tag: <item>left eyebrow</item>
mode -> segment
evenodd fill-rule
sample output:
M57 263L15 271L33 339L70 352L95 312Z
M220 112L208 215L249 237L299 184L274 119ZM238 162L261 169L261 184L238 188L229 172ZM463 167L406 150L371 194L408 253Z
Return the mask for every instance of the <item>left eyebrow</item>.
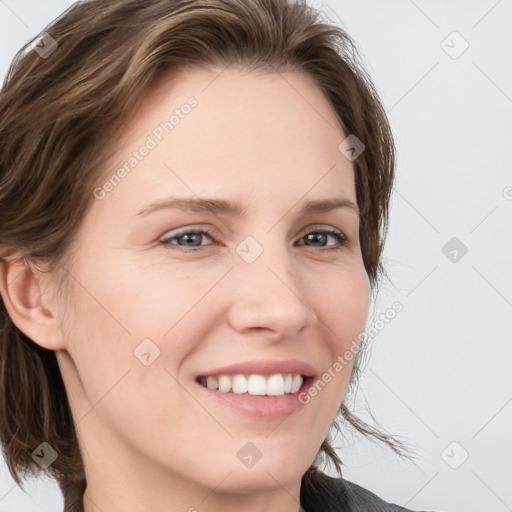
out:
M334 209L341 208L347 208L359 214L359 210L356 204L350 200L345 198L333 198L335 199L330 199L315 201L314 200L305 202L303 206L299 212L300 215L305 215L313 213L325 212L330 211Z
M217 214L226 214L232 216L244 217L247 213L247 209L238 204L228 200L201 198L182 198L170 197L150 203L137 213L137 216L144 216L161 209L166 208L175 208L194 213L203 213L207 212ZM332 198L334 199L317 200L313 200L305 202L299 212L300 215L307 215L313 213L325 212L333 210L337 208L347 208L359 214L359 210L356 204L350 200L345 198Z

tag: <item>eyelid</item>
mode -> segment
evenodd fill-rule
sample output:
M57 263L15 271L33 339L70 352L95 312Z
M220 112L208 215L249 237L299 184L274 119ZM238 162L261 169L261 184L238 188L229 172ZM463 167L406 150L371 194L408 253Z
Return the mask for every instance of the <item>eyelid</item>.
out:
M158 238L160 243L168 242L173 239L178 238L186 234L193 233L197 233L207 235L212 239L216 238L212 234L216 229L212 227L204 227L192 226L190 227L179 228L177 231L170 231Z
M197 225L195 226L188 226L180 229L179 227L177 231L170 231L161 236L160 240L164 239L175 238L187 233L194 232L204 232L212 237L212 233L216 233L216 229L212 227L202 227ZM329 225L321 224L314 224L304 228L301 232L300 238L308 234L316 229L323 230L333 230L341 234L347 238L344 231Z
M200 227L196 225L180 228L176 231L172 231L165 234L159 239L159 243L165 246L169 246L179 251L187 253L196 252L200 250L217 245L216 243L186 248L176 244L172 244L169 242L186 234L200 234L209 238L214 242L216 241L215 236L211 234L217 230L213 227ZM314 224L306 227L301 231L298 241L300 241L307 235L317 232L322 232L336 239L338 243L333 246L329 246L317 248L311 247L321 252L338 251L347 247L350 242L344 231L328 225L320 224ZM304 243L299 246L308 246Z
M306 227L301 231L302 235L300 236L303 236L317 229L320 230L331 230L336 231L342 234L344 234L344 232L338 228L329 225L323 224L313 224Z

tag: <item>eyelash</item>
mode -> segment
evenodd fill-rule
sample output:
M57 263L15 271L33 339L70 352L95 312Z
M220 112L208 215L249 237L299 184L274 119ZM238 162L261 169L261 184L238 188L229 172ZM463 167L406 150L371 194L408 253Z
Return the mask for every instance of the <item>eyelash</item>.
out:
M160 240L160 243L168 248L176 249L176 250L184 252L196 252L203 249L205 246L182 248L183 247L176 244L171 244L170 242L189 234L200 235L206 235L213 239L210 234L213 230L198 230L190 229L192 230L183 231ZM344 249L348 243L348 239L342 232L330 229L315 229L304 234L301 238L301 240L307 236L314 233L320 233L330 235L336 239L341 244L338 246L327 248L317 248L322 251L338 251Z

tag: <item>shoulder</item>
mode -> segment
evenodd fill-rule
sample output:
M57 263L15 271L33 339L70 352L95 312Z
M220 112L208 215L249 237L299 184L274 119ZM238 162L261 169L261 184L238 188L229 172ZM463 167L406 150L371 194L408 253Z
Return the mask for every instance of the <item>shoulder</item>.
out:
M405 508L396 504L387 502L372 492L352 482L342 479L331 479L337 481L334 485L334 487L339 486L345 487L348 499L351 506L351 510L357 511L378 512L412 512L411 509Z
M343 478L337 478L329 476L318 470L312 472L308 472L303 479L303 488L301 488L301 504L306 512L409 512L413 512L412 510L392 503L387 502L370 491L358 485Z

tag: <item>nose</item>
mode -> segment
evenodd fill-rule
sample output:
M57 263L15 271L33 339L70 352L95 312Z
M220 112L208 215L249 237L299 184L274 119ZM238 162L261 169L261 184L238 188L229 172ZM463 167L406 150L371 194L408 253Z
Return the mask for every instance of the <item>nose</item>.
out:
M234 270L230 273L229 282L231 287L232 299L228 313L228 321L233 329L246 334L252 331L260 336L263 334L268 338L275 340L294 338L300 332L318 321L317 315L305 296L306 283L302 282L301 274L295 271L293 267L294 263L285 249L272 251L266 249L256 261L249 263L241 259L236 263Z

